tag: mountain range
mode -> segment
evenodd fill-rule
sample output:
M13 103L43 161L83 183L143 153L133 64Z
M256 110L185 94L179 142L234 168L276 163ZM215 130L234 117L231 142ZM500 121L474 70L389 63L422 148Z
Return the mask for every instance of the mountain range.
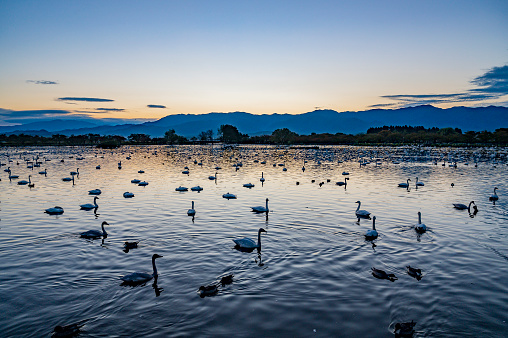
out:
M102 125L98 123L70 119L35 122L14 126L0 127L0 134L26 134L46 136L53 134L74 135L86 134L119 135L127 137L131 134L147 134L153 137L162 137L167 130L174 129L178 135L187 137L198 136L200 132L212 129L215 134L221 124L229 124L237 127L240 132L252 136L257 135L270 134L275 130L281 128L287 128L299 134L324 133L334 133L356 134L366 132L368 128L389 125L401 125L445 128L446 127L459 128L463 131L493 131L499 128L508 127L508 108L496 106L482 107L456 107L444 109L428 105L395 109L377 109L355 112L339 112L332 110L318 110L301 114L271 114L257 115L243 112L196 114L183 114L169 115L156 121L136 124Z

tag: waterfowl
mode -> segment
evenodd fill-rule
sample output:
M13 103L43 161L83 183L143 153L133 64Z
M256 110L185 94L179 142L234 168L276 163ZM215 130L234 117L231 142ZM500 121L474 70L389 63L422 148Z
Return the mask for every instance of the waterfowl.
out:
M264 182L265 181L264 174L262 171L262 177L260 178L260 182Z
M181 172L183 173L181 174L185 174L189 175L190 171L189 170L185 170Z
M97 169L101 169L101 165L97 165L96 168Z
M203 190L203 188L199 186L194 186L196 187L191 187L191 191L199 191Z
M261 249L261 233L267 231L262 228L261 227L258 231L258 242L256 243L253 239L245 237L242 239L235 239L233 240L236 245L236 247L243 249L254 249L256 248Z
M389 274L382 270L372 267L371 269L372 271L372 275L377 278L382 279L387 279L393 282L394 281L398 279L394 274Z
M124 248L126 249L130 249L137 248L139 242L128 242L127 240L124 244Z
M139 170L138 173L141 173L139 174L144 173L146 172L143 170Z
M228 193L222 195L223 198L230 199L236 199L237 197L237 196L228 192Z
M75 175L79 175L79 168L76 168L78 169L74 172L75 171L70 172L71 177L72 176Z
M80 205L80 208L84 210L92 210L90 209L98 208L98 205L96 201L96 200L100 198L96 196L94 198L93 204L87 203L89 204L86 204Z
M55 207L46 209L45 212L51 215L57 215L62 214L64 213L64 209L62 207L56 206Z
M202 298L206 296L211 296L217 293L218 291L218 287L216 284L213 284L205 286L200 286L199 291L201 299Z
M80 328L89 320L87 319L80 321L76 323L65 325L63 326L59 325L55 327L53 333L52 332L52 337L57 338L65 338L77 336L80 332Z
M12 179L18 179L19 177L19 175L11 175L11 172L9 172L9 177L10 181Z
M207 178L210 180L216 180L217 175L217 171L215 174L215 176L211 175Z
M28 181L24 180L18 181L17 184L20 185L26 185L31 183L31 175L29 175L28 178L29 180Z
M74 183L74 176L70 177L68 177L62 178L62 181L67 182L73 181Z
M223 276L220 281L220 282L222 286L223 286L233 283L233 279L234 275L233 274L229 274L231 275Z
M186 187L180 186L177 188L175 188L175 191L179 191L181 192L188 191L188 188Z
M349 175L349 172L344 171L343 173L342 171L342 175L347 176L345 175Z
M494 190L493 196L492 194L489 198L490 201L497 201L499 198L497 194L496 195L496 190L499 188L495 187ZM18 183L19 185L19 182Z
M347 178L346 176L344 179L344 182L338 181L340 182L336 182L336 185L341 186L347 186L347 180L349 180L348 176Z
M414 327L417 323L413 321L410 322L398 323L396 323L394 329L394 333L396 338L408 338L413 337L415 332Z
M421 269L410 267L412 266L406 266L407 272L409 275L419 280L421 279L422 275Z
M158 275L157 269L155 263L155 259L164 257L162 255L154 254L152 257L152 261L153 273L151 274L147 272L135 272L121 277L121 279L125 284L129 284L133 285L143 283L148 281L155 277L159 276Z
M253 212L260 213L264 213L264 212L268 213L269 212L268 203L269 199L267 197L266 200L266 204L263 208L263 206L259 206L251 207Z
M191 210L190 208L187 212L188 216L195 216L196 212L194 208L194 201L192 201Z
M43 170L45 171L39 171L38 174L45 175L47 175L47 169Z
M94 189L89 191L88 190L89 195L99 195L101 194L101 190L99 189Z
M424 182L419 181L419 179L420 178L416 177L416 181L415 185L418 186L424 186Z
M137 184L141 182L141 180L137 179L133 179L132 178L131 183L133 183Z
M398 187L408 188L409 187L409 183L410 179L407 179L406 183L400 183L399 182Z
M246 183L248 184L243 184L243 187L250 188L254 187L255 185L251 183Z
M415 225L415 231L419 233L423 233L427 230L426 225L421 223L421 212L418 212L418 224Z
M463 210L468 209L466 210L470 211L471 205L476 203L473 201L471 201L467 207L466 205L459 203L453 204L454 208L461 210Z
M360 210L361 202L359 201L354 202L359 204L355 212L356 216L359 217L363 217L365 218L369 217L370 214L371 213L365 210Z
M96 230L91 230L81 233L80 236L86 238L97 238L101 237L105 238L107 237L107 233L105 230L104 225L109 225L105 220L101 225L102 231Z
M144 181L140 182L139 181L138 186L147 186L148 184L148 182Z
M377 238L378 237L378 233L376 229L375 228L375 223L376 217L375 215L372 219L373 223L372 224L372 229L367 230L365 234L365 238L368 240L372 240Z
M134 197L134 193L130 192L124 192L123 195L124 198L130 198Z

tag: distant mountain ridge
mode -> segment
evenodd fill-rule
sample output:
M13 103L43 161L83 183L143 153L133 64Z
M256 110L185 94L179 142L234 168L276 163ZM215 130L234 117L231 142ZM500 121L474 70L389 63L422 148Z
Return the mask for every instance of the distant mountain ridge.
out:
M125 124L110 126L97 126L77 120L58 120L41 123L32 123L20 126L0 127L0 133L19 134L29 130L32 135L41 129L41 135L47 136L48 132L53 134L74 135L84 134L119 135L127 137L131 134L147 134L153 137L162 137L167 130L174 129L178 135L188 137L197 136L201 132L211 129L216 133L221 124L229 124L237 127L240 132L250 135L270 134L275 130L281 128L287 128L299 134L324 133L338 133L353 134L364 133L371 127L380 127L386 125L401 125L445 128L446 127L460 128L464 131L493 131L499 128L508 127L508 108L496 106L470 108L466 107L456 107L445 109L438 108L430 105L394 109L377 109L355 112L339 112L332 110L317 110L310 112L296 115L288 114L271 114L257 115L243 112L221 113L211 113L198 115L188 114L169 115L156 121L139 124Z

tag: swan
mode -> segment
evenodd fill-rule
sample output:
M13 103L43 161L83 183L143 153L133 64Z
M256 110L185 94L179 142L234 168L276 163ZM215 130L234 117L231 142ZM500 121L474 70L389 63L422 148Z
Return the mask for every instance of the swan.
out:
M263 175L263 171L262 173L262 177L260 179L261 182L264 182L265 180L265 179Z
M45 171L39 171L38 174L45 175L47 175L47 169L43 170Z
M243 187L250 188L254 187L255 185L251 183L246 183L248 184L243 184Z
M105 220L101 225L102 231L96 230L91 230L81 233L80 236L86 238L97 238L102 237L106 238L108 234L107 233L104 228L104 225L109 225Z
M463 210L468 209L466 210L470 211L471 205L476 203L473 201L471 201L467 207L466 205L459 203L455 203L453 204L454 208L461 210Z
M11 171L10 167L6 168L8 169L4 169L4 172L6 172L10 173Z
M93 204L89 204L91 203L80 205L80 208L84 210L90 210L96 208L98 208L98 206L96 202L97 198L98 199L100 198L96 196L95 195Z
M140 182L139 181L138 186L147 186L148 184L148 182L144 181Z
M101 165L97 165L96 168L97 169L101 169Z
M188 210L187 213L188 216L193 216L197 213L196 212L194 208L194 201L192 201L192 204L191 209Z
M217 171L215 174L215 176L211 175L207 178L210 180L216 180L217 175Z
M153 278L158 276L157 268L156 267L155 263L155 259L164 257L162 255L154 254L152 257L152 259L153 273L151 274L147 272L136 272L126 275L122 277L121 278L122 281L127 284L137 284L146 282L152 279Z
M416 186L424 186L424 182L419 181L419 179L420 178L416 177Z
M233 240L236 245L236 247L244 249L254 249L256 248L261 249L261 232L265 232L267 231L262 228L261 227L258 231L258 242L256 243L253 239L245 237L246 238L240 239L235 239Z
M349 175L349 172L344 171L343 173L342 171L342 175L347 176L345 175Z
M131 183L133 183L137 184L141 182L142 181L138 179L135 179L131 180Z
M362 202L358 201L354 203L358 203L358 206L355 212L356 216L359 217L369 217L370 214L371 213L365 210L360 210L361 203Z
M497 201L499 198L497 194L496 195L496 190L499 188L495 187L494 190L493 196L492 194L489 198L490 201ZM19 182L18 183L19 185Z
M228 191L228 193L222 195L223 198L230 199L236 199L237 197L236 195L232 194L231 195Z
M73 175L71 176L75 175L79 175L79 168L76 168L78 169L74 172L75 171L70 172L70 175Z
M260 213L264 213L264 212L268 213L269 212L268 203L269 199L267 197L266 200L266 207L260 206L251 207L253 212Z
M347 186L347 180L349 180L349 177L345 177L344 182L336 182L336 185L341 186Z
M393 282L394 281L398 279L394 274L389 274L382 270L372 267L371 269L372 271L372 275L377 278L382 279L387 279Z
M85 319L78 322L71 324L63 326L59 325L54 328L53 332L51 337L56 338L62 338L73 337L79 335L80 331L80 328L90 319Z
M143 170L139 170L138 173L141 173L139 174L144 173L146 172Z
M198 191L198 192L202 190L203 190L203 188L199 186L195 186L197 187L191 187L191 191Z
M175 191L179 191L181 192L188 191L188 188L186 187L180 186L177 188L175 188Z
M372 229L367 230L365 234L366 239L368 240L372 240L377 238L378 237L378 233L376 229L375 228L375 223L376 217L375 215L372 219L373 223L372 224Z
M130 198L134 197L134 193L130 192L124 192L123 195L124 198Z
M233 274L229 274L231 275L223 276L220 281L220 282L222 286L226 286L225 285L233 283L233 279L234 275Z
M55 207L46 209L45 212L51 215L59 215L64 213L64 209L62 207L56 206Z
M407 272L409 275L419 280L421 279L422 275L421 269L417 268L414 268L410 266L406 266Z
M10 181L12 179L18 179L19 177L19 175L11 175L11 172L9 172L9 177Z
M396 323L394 329L395 338L396 337L413 337L415 332L414 327L417 323L412 320L411 322Z
M408 188L409 187L409 183L410 179L409 180L408 178L406 183L400 183L399 182L398 187Z
M29 180L28 181L24 180L18 181L17 184L20 185L26 185L31 183L31 175L29 175L28 178Z
M74 183L74 176L70 177L66 177L62 179L62 181L67 182L73 181Z
M101 190L99 189L94 189L89 191L88 190L89 195L99 195L101 194Z
M421 212L418 212L418 224L415 225L415 231L417 231L419 233L423 233L427 230L426 225L421 223Z

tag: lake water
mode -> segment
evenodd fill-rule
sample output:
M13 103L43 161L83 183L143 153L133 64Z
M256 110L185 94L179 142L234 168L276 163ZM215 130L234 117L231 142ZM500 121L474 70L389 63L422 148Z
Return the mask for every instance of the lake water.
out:
M322 337L391 337L396 322L416 321L415 336L464 337L508 337L508 210L507 206L508 176L506 149L469 149L322 147L318 150L254 146L227 147L195 146L125 147L111 151L82 147L1 148L0 163L7 164L20 179L10 181L2 165L0 188L0 336L38 337L50 335L54 327L88 319L82 330L81 337L113 336ZM155 253L165 256L156 260L159 273L156 285L122 286L120 277L133 271L151 271L151 256ZM262 226L262 252L241 252L234 248L233 238L254 237ZM356 218L357 201L375 217L379 238L368 242L363 235L372 225L372 220ZM234 283L220 287L216 295L200 298L198 287L211 284L228 274L234 274ZM99 228L103 220L109 222L107 239L88 240L80 237L80 232ZM79 205L94 202L88 190L101 189L97 210L81 211ZM453 208L452 202L467 204L474 199L479 211L476 215ZM394 282L372 276L371 266L398 276ZM429 230L420 236L414 230L419 210ZM250 207L264 204L269 197L269 215L252 213ZM419 281L406 273L407 264L421 269L424 277ZM29 169L23 158L38 156L42 166ZM43 210L59 205L66 211L61 215L47 215ZM139 247L124 253L124 241L140 241ZM61 181L78 167L80 172L73 183ZM343 171L350 172L347 188L334 184L344 180ZM34 188L16 184L20 180L27 180L30 173ZM196 217L186 216L191 202L195 201ZM136 178L149 182L145 188L129 182ZM488 199L497 186L499 199L495 204ZM409 190L396 185L411 178ZM227 192L237 195L237 200L221 198ZM416 189L414 184L417 176L425 185ZM121 194L132 191L136 196L128 199ZM200 193L189 190L198 185L204 188ZM187 192L174 191L179 186L189 187ZM371 164L359 165L360 159L369 159ZM250 189L242 186L250 182L256 185ZM447 162L457 160L456 169ZM190 174L181 174L188 165ZM47 168L47 176L37 174ZM207 179L217 172L217 180ZM262 172L266 182L260 182Z

